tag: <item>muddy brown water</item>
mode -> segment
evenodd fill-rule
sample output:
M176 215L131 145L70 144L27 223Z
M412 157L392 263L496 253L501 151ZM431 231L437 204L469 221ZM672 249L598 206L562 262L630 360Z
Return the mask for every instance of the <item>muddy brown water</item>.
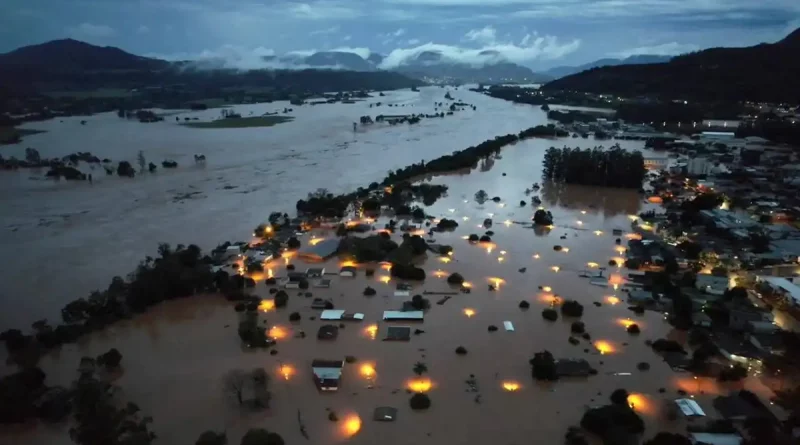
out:
M645 339L681 338L657 313L634 315L613 288L596 287L577 275L591 261L608 268L606 273L624 275L626 270L606 266L610 258L618 257L612 229L630 230L629 215L648 208L636 192L575 186L546 186L538 192L543 206L554 213L555 228L535 231L514 221L528 222L536 209L523 191L539 180L542 152L551 145L594 145L594 141L563 140L533 140L515 144L471 173L434 177L431 182L450 185L449 195L426 210L432 215L457 219L460 225L453 233L436 233L433 238L456 249L448 262L430 253L423 263L429 278L423 283L415 283L412 293L449 291L445 277L459 271L473 286L471 294L457 294L441 306L436 295L428 296L432 305L421 324L399 323L426 331L407 342L380 342L388 324L381 321L382 310L398 309L403 299L392 295L396 280L384 281L389 272L379 268L374 277L332 277L331 289L310 289L315 297L332 298L337 308L365 313L364 322L348 322L335 341L321 342L314 337L321 323L309 300L290 291L289 307L260 314L264 320L288 334L275 346L279 354L243 349L235 331L239 315L219 296L205 296L166 303L131 321L127 321L42 357L48 384L70 384L81 356L95 356L114 346L123 353L123 373L116 379L122 398L134 401L154 419L153 428L162 444L192 443L204 430L227 430L230 443L237 443L247 428L262 427L279 432L288 443L419 444L450 443L559 444L567 427L578 423L586 407L605 404L613 389L624 388L637 395L635 406L647 423L647 435L686 428L684 421L670 422L663 417L662 401L676 399L678 388L689 392L711 413L711 398L730 389L710 381L672 372L644 343ZM240 239L272 209L272 203L259 203L256 195L211 194L207 201L170 205L163 186L145 182L132 187L112 185L106 202L124 195L159 195L157 203L128 203L112 210L131 219L111 220L93 215L84 221L19 231L23 240L35 240L28 251L19 251L22 271L46 256L47 240L59 246L75 243L73 254L83 252L76 270L60 265L33 277L27 286L36 297L55 283L82 289L95 282L80 275L88 267L105 281L122 265L115 252L128 246L135 252L152 250L144 241L160 239L179 241L207 237L204 247L226 237ZM271 410L259 412L242 411L221 389L221 377L228 370L263 367L273 376ZM528 359L545 348L559 358L586 358L600 372L595 376L543 384L532 381ZM593 341L569 345L570 318L546 323L540 313L556 295L584 304L583 322ZM334 394L319 394L312 381L310 363L314 358L342 359L347 355L357 356L359 362L346 365L340 390ZM66 425L4 430L0 443L67 444ZM432 407L424 413L411 411L406 390L416 361L427 363ZM290 174L306 181L281 182L280 193L324 183L318 175L336 176L338 189L353 181L322 166ZM47 200L99 192L73 184L57 190L23 187L23 194L39 194ZM413 159L432 149L453 135L437 133L432 143L422 134L435 129L420 130L420 141L399 143L416 152L397 157ZM465 101L503 110L510 116L542 112L470 95ZM494 233L492 245L471 245L461 237L486 230L478 225L491 214ZM372 422L373 409L391 405L400 411L396 422ZM407 162L385 161L386 155L374 154L358 162L373 170ZM20 311L64 303L63 299L42 297ZM477 204L472 197L480 188L503 201ZM480 404L464 382L472 374L478 382ZM623 326L630 319L641 326L642 334L631 337ZM177 172L171 180L149 180L192 184L196 180ZM360 430L348 435L346 419L360 418ZM374 381L360 374L363 363L375 367ZM301 437L298 426L299 410L311 440ZM284 275L284 260L272 263L273 274ZM255 293L270 298L261 275ZM7 319L31 317L7 315L18 302L5 300ZM339 271L340 258L324 263L328 271ZM652 369L643 373L635 368L639 361L648 361ZM303 321L289 323L288 313L300 311ZM374 298L361 295L367 284L378 291ZM372 339L366 327L378 324L377 339ZM290 367L296 372L285 380L280 367ZM477 118L460 124L463 130L480 123ZM519 130L537 121L518 118ZM340 422L328 421L328 409L337 412ZM517 391L505 391L503 383L517 383ZM513 322L515 332L504 331L503 321ZM308 266L293 257L289 261L302 270ZM454 354L457 346L468 348L465 357ZM84 243L106 239L109 243L86 247ZM623 302L610 305L607 297L617 295ZM529 310L518 309L522 300L532 303ZM35 218L19 209L21 221ZM753 381L747 381L749 389L764 390ZM553 251L556 244L569 248L568 252ZM257 184L258 176L249 175L247 181ZM198 175L227 175L201 171ZM496 291L487 289L500 280ZM489 324L500 328L488 333ZM294 337L302 330L307 338Z

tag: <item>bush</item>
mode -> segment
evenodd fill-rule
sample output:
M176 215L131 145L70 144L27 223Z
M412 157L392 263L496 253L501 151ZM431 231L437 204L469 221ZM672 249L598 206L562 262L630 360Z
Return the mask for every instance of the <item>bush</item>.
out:
M447 281L449 284L460 285L464 282L464 279L462 275L458 273L454 273L449 276L448 275Z
M460 346L456 348L455 353L458 355L466 355L467 353L467 349L462 346Z
M640 329L638 325L634 323L634 324L629 325L626 330L630 334L638 334L640 333Z
M470 234L468 238L468 241L472 243L478 242L479 240L479 236L476 234Z
M545 226L553 224L553 217L551 213L542 209L540 209L535 212L533 219L535 225L543 225Z
M248 430L241 440L240 445L284 445L285 443L283 439L280 435L268 431L264 429L257 428Z
M649 363L645 362L639 362L637 365L637 369L641 371L646 371L650 369L650 367Z
M718 376L718 381L723 382L737 382L747 377L748 373L747 368L742 365L737 363L730 367L723 369Z
M488 332L496 332L498 330L497 326L493 325L491 325L487 327Z
M301 319L301 315L298 313L300 312L292 312L289 316L289 321L292 322L300 321Z
M580 426L585 430L601 437L605 443L628 443L630 436L634 436L642 434L645 428L644 423L640 417L628 406L614 405L609 405L588 410L581 419Z
M554 245L553 250L559 252L563 250L563 247L560 245Z
M424 210L418 207L416 207L412 210L411 214L412 218L416 220L421 220L425 218L426 216Z
M576 321L571 324L571 331L572 333L581 334L585 333L585 324L580 321Z
M553 381L558 379L556 371L555 360L553 356L549 351L545 350L534 354L534 358L529 361L532 367L532 376L537 380L544 380Z
M246 305L243 303L237 303L234 307L235 311L238 312L244 312L246 308Z
M305 290L309 288L309 283L307 279L303 279L299 281L298 285L299 289Z
M610 396L610 400L612 404L622 406L629 406L628 400L629 394L625 389L618 389L614 391Z
M301 244L299 240L295 237L292 237L288 239L287 244L287 248L293 250L300 248Z
M377 291L373 288L368 286L364 289L363 294L365 296L372 296L376 295Z
M429 300L428 300L424 298L420 295L414 295L411 300L411 304L415 309L419 310L423 310L428 309L430 305Z
M617 262L614 260L609 260L608 265L612 267L616 267L617 266Z
M119 367L120 363L122 359L122 355L115 347L105 353L97 357L97 364L103 366L107 369L111 369Z
M458 227L458 223L454 220L448 219L446 218L442 218L437 225L437 229L442 230L453 230L457 228Z
M555 309L549 308L542 310L542 317L547 320L552 321L556 321L558 318L558 313Z
M268 285L276 285L277 283L277 282L276 278L272 277L265 279L265 284Z
M421 393L416 393L409 399L409 404L412 410L425 410L431 407L431 401L428 395Z
M561 311L562 315L572 317L581 317L583 314L583 306L575 300L566 300L561 307Z
M420 281L424 281L426 277L425 271L412 265L405 265L394 263L392 263L391 276L401 279L407 280Z
M289 296L288 295L285 291L281 290L274 295L274 300L275 306L276 308L280 308L285 307L288 303Z
M479 242L484 242L488 243L492 241L491 240L490 236L486 235L484 235L479 238Z
M519 306L520 309L527 309L530 307L530 303L528 301L524 300L522 301L520 301Z

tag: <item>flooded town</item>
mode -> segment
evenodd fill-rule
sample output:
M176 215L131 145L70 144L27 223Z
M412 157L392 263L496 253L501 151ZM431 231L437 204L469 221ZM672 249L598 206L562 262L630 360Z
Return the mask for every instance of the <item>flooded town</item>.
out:
M607 113L576 125L549 119L551 111L497 99L479 89L424 87L416 91L388 91L351 104L296 105L290 120L268 128L188 128L172 122L187 118L214 123L220 110L185 111L146 126L110 113L25 124L41 132L3 150L4 157L24 158L28 146L50 159L88 150L97 157L134 162L138 152L151 162L173 161L178 168L127 177L106 173L96 164L79 161L73 165L93 181L46 180L42 168L3 170L3 332L8 354L3 370L9 386L33 363L46 374L47 392L30 402L33 415L0 431L0 443L67 444L75 432L65 418L64 390L85 378L111 382L119 398L153 420L135 428L138 433L156 432L158 443L186 443L223 434L235 444L253 428L265 428L289 444L458 443L635 444L663 432L689 437L695 443L740 443L785 422L797 404L798 288L800 237L792 147L713 128L683 135L646 125L627 125ZM383 113L388 103L408 114L434 115L456 101L467 105L443 117L400 126L358 118ZM233 107L240 116L278 112L293 105L279 102ZM601 110L559 107L583 115Z

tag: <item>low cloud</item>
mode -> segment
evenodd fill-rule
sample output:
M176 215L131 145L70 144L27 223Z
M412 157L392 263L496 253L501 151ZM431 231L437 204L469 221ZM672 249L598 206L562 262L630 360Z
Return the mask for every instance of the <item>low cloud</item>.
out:
M537 60L553 60L561 58L575 51L580 47L581 41L577 39L569 42L560 42L555 36L539 36L534 33L525 37L519 45L509 42L495 42L484 45L479 48L470 48L432 43L428 43L413 47L396 49L389 53L382 63L380 68L389 69L398 67L416 59L419 55L425 52L434 52L440 54L444 61L466 63L479 66L488 63L500 61L508 61L516 63L525 63Z
M116 31L108 25L96 24L85 22L76 26L67 28L67 33L71 36L79 38L98 38L109 37L115 35Z
M417 45L421 42L420 41L419 39L411 39L407 41L408 46L409 45Z
M477 42L481 44L489 45L494 44L497 40L496 31L492 26L487 26L481 29L474 29L467 32L462 40Z
M139 34L146 34L150 32L150 28L145 25L140 25L137 29L136 33L137 32Z
M310 36L321 35L327 35L334 34L338 32L339 32L340 28L338 25L327 28L313 31L312 30L309 34Z
M329 51L352 53L358 55L366 60L370 56L371 52L370 48L362 47L338 47Z
M692 44L683 44L676 42L670 42L657 45L632 48L617 52L612 53L613 56L623 58L638 55L648 55L669 56L682 54L698 50L699 46Z
M314 49L291 51L277 56L274 50L262 47L250 48L234 45L225 45L216 49L208 49L198 53L150 54L146 54L147 57L157 58L170 61L190 62L186 67L196 69L228 69L245 71L262 69L273 70L329 69L344 69L337 65L326 66L310 66L303 63L304 59L319 51ZM366 59L372 53L368 48L346 47L340 47L323 51L347 52L356 54Z

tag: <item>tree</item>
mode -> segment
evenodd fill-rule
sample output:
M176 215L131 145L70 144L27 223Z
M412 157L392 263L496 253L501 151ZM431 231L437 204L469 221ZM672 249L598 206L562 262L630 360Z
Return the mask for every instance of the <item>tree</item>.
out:
M431 401L428 395L421 393L416 393L409 399L409 404L412 410L424 410L428 409L431 405Z
M692 445L692 441L688 438L682 435L673 433L663 432L659 432L656 436L649 440L644 443L644 445Z
M288 303L288 299L289 299L288 295L285 291L281 290L280 290L274 295L274 299L275 307L280 308L285 307Z
M724 298L728 301L747 302L748 298L748 293L746 288L740 286L736 286L732 288L727 290L726 290L724 294Z
M140 172L144 172L145 171L145 167L147 163L144 155L142 150L140 150L137 155L137 161L140 168L139 170Z
M248 374L244 371L239 369L233 369L224 374L223 379L223 391L228 395L233 395L240 405L244 403L243 394L249 378Z
M574 300L566 300L561 307L561 311L562 315L572 317L581 317L583 314L583 306L578 302Z
M532 376L537 380L543 380L554 381L558 379L554 356L549 351L545 350L534 354L534 358L529 361L532 367Z
M264 429L257 428L248 430L241 440L240 445L284 445L284 441L282 437L276 433L274 433Z
M26 161L32 164L37 164L41 162L41 157L37 149L31 148L26 148L25 151L25 157Z
M421 376L428 371L428 368L426 364L422 362L416 362L414 365L412 370L416 375Z
M618 389L614 391L610 396L610 400L612 404L616 405L625 406L629 406L628 400L629 394L625 389Z
M218 433L214 431L206 431L201 434L195 443L195 445L227 445L227 437L225 433Z
M258 407L268 407L271 399L271 394L268 390L268 386L270 381L270 378L263 368L254 368L251 372L251 376L254 393L254 404Z
M547 226L553 224L553 217L551 213L542 209L540 209L535 212L533 219L535 225L540 225Z
M122 355L115 347L105 353L98 356L96 361L99 365L103 366L108 369L118 368L122 359Z

